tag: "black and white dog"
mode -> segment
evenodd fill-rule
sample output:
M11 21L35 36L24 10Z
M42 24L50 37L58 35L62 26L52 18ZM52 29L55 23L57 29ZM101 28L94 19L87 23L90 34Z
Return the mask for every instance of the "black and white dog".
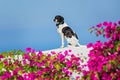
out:
M59 15L55 16L54 21L57 27L58 33L60 34L62 41L61 49L62 48L64 47L64 39L66 39L68 44L68 46L72 46L77 47L75 46L80 46L77 34L74 32L73 31L64 21L64 18L62 16Z

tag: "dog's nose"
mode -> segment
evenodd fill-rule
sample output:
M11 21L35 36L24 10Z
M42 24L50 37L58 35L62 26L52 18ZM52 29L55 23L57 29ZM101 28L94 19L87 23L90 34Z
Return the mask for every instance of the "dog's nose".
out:
M53 21L55 22L55 18Z

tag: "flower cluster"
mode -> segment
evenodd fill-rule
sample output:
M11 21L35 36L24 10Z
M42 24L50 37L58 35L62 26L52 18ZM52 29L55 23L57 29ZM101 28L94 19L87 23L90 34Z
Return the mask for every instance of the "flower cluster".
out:
M80 72L81 70L80 63L81 59L80 58L75 56L74 54L70 54L71 50L67 50L62 53L57 53L53 52L46 54L42 53L42 51L36 52L34 49L30 48L26 48L26 52L23 52L19 50L17 51L13 51L6 53L0 54L0 80L69 80L71 75L72 75L72 72ZM78 80L78 77L77 78Z
M87 65L89 69L89 71L83 71L84 77L83 75L83 79L88 80L120 80L120 21L117 22L119 23L105 22L99 24L95 27L90 28L89 31L91 32L95 31L95 32L97 36L102 35L109 40L105 41L107 42L102 43L101 41L98 41L94 44L90 43L86 46L89 48L92 47L92 50L89 52L88 57L89 55L88 65Z

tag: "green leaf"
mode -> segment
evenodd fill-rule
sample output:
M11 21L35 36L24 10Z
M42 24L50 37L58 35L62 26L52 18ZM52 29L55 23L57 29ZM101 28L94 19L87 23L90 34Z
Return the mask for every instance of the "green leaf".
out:
M106 64L103 68L104 71L108 72L108 66Z
M104 52L104 56L107 56L107 52Z
M0 72L2 70L3 66L3 62L0 62Z
M120 69L120 64L117 65L118 69Z
M89 27L88 32L92 33L93 31L91 27L90 29Z
M21 50L17 50L16 54L19 55L20 55L22 51Z
M0 76L1 76L5 73L3 71L0 71Z
M87 80L90 80L90 76L89 77L88 75Z
M58 76L57 75L56 73L54 76L54 80L56 80Z
M60 67L60 66L61 65L57 64L56 63L55 67L59 72Z

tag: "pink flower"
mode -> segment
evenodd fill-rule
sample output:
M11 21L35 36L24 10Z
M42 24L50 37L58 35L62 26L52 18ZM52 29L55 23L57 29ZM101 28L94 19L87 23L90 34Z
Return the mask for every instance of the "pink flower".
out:
M102 63L99 63L99 66L97 66L97 71L100 72L101 72L103 64L102 66Z
M49 80L49 78L45 78L44 80Z
M114 33L112 38L114 39L112 40L117 40L118 39L118 35Z
M120 47L119 45L118 51L120 51Z
M120 21L118 21L119 26L120 25Z
M30 59L30 55L28 54L24 54L23 58L24 56L24 59L28 59L29 60Z
M0 59L3 58L4 58L3 55L0 55Z
M117 25L116 21L115 23L113 23L114 26L118 26Z
M85 76L90 72L85 70L83 71L83 75L85 75Z
M111 64L107 64L108 70L109 72L112 66L111 65Z
M99 28L103 27L102 26L102 24L100 23L96 26Z
M72 67L72 65L71 61L68 60L66 63L68 67Z
M53 55L57 53L53 51L51 51L51 55L52 53Z
M89 48L93 46L92 42L91 44L90 42L87 46L87 48Z
M62 71L65 72L67 71L67 68L62 68Z
M5 73L4 71L3 77L4 75L6 79L9 78L11 78L11 73L7 71Z
M108 33L106 33L105 36L106 38L110 38L110 34Z
M41 66L41 64L37 62L37 67L40 68Z
M114 52L114 55L117 55L118 53L119 52Z
M50 67L52 70L53 67L52 60L50 63Z
M109 22L108 25L108 27L111 27L112 26L112 22Z
M69 50L69 52L72 52L72 50Z
M17 75L18 73L18 69L14 69L16 70L13 70L13 75Z
M42 54L43 54L41 50L39 50L37 56L42 56Z
M95 45L93 46L101 48L102 46L102 42L101 41L97 41Z
M48 54L48 57L51 57L51 54Z
M26 60L23 60L23 65L26 65Z
M103 33L99 30L97 30L96 34L97 36L102 34Z
M9 65L8 61L4 61L5 66Z
M104 26L108 26L108 22L105 21L103 24Z
M3 76L0 76L0 79L2 80L6 80L6 76L5 75L1 75Z
M76 80L79 80L80 78L80 76L76 76Z
M96 26L92 26L93 30L95 27Z
M59 74L58 77L61 78L62 78L62 75Z
M40 70L38 71L37 72L38 75L42 75L43 71Z
M80 72L82 69L80 66L77 70Z
M18 75L17 78L17 80L24 80L24 78L22 76Z
M27 49L26 47L26 52L29 53L31 52L32 48L28 47Z
M37 52L33 49L32 48L31 53L34 53Z
M111 55L110 51L109 53L108 51L108 55Z
M68 55L68 51L66 49L64 53L65 55L66 57Z
M62 54L58 54L58 58L60 59L60 63L61 62L65 60L65 56Z
M111 48L114 48L114 45L112 44L111 43L109 47Z

